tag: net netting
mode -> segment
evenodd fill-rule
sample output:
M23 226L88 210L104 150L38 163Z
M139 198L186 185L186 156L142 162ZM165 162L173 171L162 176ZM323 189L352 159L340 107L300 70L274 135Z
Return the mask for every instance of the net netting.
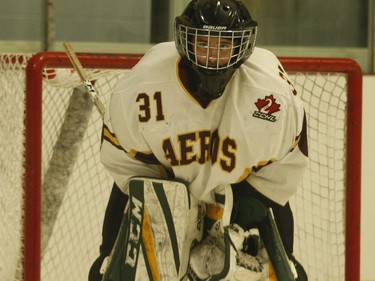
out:
M41 216L33 219L41 220L40 255L34 257L36 266L40 266L40 277L41 281L58 280L87 280L88 271L98 252L101 239L102 220L112 184L112 180L100 163L99 155L102 123L101 118L80 86L79 77L65 63L60 67L44 67L42 74L33 78L42 80L42 126L40 175L41 179ZM288 72L290 77L304 102L308 118L308 128L310 163L302 187L291 201L295 216L295 255L305 267L309 275L309 280L345 280L346 267L346 234L349 226L345 210L347 202L347 149L348 81L346 72L328 71L321 72L313 70L311 66ZM25 188L25 155L36 152L25 150L25 125L33 121L25 122L25 94L32 95L32 90L26 90L26 65L32 56L11 54L0 56L0 120L2 152L0 158L0 206L1 210L0 249L0 279L12 281L40 281L36 280L24 280L24 245L28 237L24 237L25 214L30 211L25 206L25 198L30 195L30 188ZM105 105L110 95L111 89L121 76L125 75L128 69L107 69L99 65L86 69Z

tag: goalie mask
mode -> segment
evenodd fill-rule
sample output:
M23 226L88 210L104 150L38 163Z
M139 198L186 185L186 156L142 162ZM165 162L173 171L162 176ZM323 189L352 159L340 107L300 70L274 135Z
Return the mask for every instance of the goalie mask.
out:
M195 73L198 78L197 89L198 95L210 99L215 99L220 97L223 93L227 84L238 67L250 57L255 45L257 29L257 23L253 21L246 7L238 0L193 0L188 5L182 14L175 19L175 43L178 51L188 68Z

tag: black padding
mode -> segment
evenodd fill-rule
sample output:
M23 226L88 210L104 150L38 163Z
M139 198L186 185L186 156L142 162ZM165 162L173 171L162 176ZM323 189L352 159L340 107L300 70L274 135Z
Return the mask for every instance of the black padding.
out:
M299 277L295 280L298 281L308 281L308 277L306 272L305 270L299 261L292 255L288 258L293 262L297 272L298 276Z
M105 257L109 256L114 245L121 225L126 204L127 204L129 197L120 190L118 186L114 182L112 189L106 209L104 219L102 230L102 243L100 246L100 256L95 260L90 269L88 280L91 281L102 281L102 276L99 272L103 261Z
M249 211L253 207L249 206L246 206L247 201L246 197L258 200L267 208L271 207L274 215L281 239L284 245L285 250L289 257L293 253L294 233L294 222L293 215L289 203L284 206L278 204L260 193L246 181L232 185L234 201L234 208L232 213L231 222L236 223L246 230L252 227L257 227L257 224L252 225L242 224L251 221L251 215Z
M103 225L102 232L102 244L100 247L100 253L108 256L110 253L117 237L118 232L122 221L125 207L129 198L128 195L124 194L115 183L114 183L106 209Z

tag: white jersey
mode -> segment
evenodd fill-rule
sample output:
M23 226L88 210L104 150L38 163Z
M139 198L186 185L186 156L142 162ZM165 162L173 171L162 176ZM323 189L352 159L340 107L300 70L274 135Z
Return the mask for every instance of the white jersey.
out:
M179 77L178 65L181 59L172 41L154 46L115 88L106 114L101 153L102 162L111 174L119 187L126 193L129 178L135 176L164 177L168 174L187 182L191 192L196 198L208 202L214 202L213 192L217 186L239 182L245 179L259 191L279 204L285 204L298 187L307 165L306 151L300 149L299 141L304 128L304 109L301 101L277 58L267 50L256 48L248 60L235 72L221 97L212 101L205 109L198 103L183 85Z

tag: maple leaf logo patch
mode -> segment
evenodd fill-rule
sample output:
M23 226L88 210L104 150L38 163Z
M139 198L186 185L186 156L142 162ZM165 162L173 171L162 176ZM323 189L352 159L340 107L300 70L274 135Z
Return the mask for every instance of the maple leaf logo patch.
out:
M275 97L274 99L273 95L268 95L270 96L267 96L263 99L258 99L258 100L255 104L258 109L258 111L253 112L253 117L259 118L265 120L272 122L274 122L278 119L272 114L280 110L280 104L277 103Z

